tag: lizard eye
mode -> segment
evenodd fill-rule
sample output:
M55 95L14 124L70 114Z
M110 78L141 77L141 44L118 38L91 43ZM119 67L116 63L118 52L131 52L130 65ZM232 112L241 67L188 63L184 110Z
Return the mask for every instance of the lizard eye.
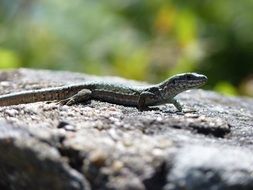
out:
M188 75L187 74L186 79L189 80L193 79L192 75Z
M153 93L155 93L159 92L159 89L155 87L153 89L152 87L149 91Z

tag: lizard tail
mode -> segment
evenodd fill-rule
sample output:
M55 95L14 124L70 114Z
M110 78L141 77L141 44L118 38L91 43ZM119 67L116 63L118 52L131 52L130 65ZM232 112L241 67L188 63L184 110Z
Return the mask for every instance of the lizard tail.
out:
M77 88L73 88L69 86L65 86L67 87L58 87L48 88L36 90L32 90L20 92L13 93L2 95L0 97L0 106L7 106L11 105L24 104L42 101L46 101L61 100L69 97L77 93L80 89Z

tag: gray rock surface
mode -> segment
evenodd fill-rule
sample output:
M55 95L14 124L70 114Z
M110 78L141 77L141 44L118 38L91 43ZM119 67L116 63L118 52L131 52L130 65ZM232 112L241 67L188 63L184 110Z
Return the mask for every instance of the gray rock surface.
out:
M179 101L184 104L186 108L197 112L181 114L171 105L164 105L155 110L140 112L135 108L94 101L87 105L61 106L54 103L49 103L42 102L4 107L0 107L0 189L65 189L126 190L204 190L253 189L253 99L240 97L226 97L211 91L197 90L193 90L182 93L178 97ZM134 81L129 81L116 77L100 77L68 72L40 71L20 69L18 70L0 72L0 94L38 88L49 87L90 80L106 80L126 83L141 84Z

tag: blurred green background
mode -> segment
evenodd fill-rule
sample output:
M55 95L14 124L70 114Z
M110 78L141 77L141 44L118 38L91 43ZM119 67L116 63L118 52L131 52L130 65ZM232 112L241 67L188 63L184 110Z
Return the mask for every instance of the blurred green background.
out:
M209 80L205 88L212 89L228 94L253 96L253 0L190 0L186 1L180 0L109 0L105 1L89 0L75 0L71 1L53 0L0 0L0 69L25 67L77 71L100 75L117 75L132 79L143 80L155 83L164 79L173 74L183 72L198 72L207 75Z

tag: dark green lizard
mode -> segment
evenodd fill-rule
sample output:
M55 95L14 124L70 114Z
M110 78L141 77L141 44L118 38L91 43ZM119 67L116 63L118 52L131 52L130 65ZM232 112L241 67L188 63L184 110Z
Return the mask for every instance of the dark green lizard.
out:
M182 111L182 107L179 102L175 98L175 96L180 93L189 89L196 88L206 83L207 77L203 75L195 73L185 73L181 74L177 74L158 84L145 87L136 87L113 83L103 82L87 82L79 84L76 84L59 87L55 87L36 90L22 91L22 92L6 94L0 96L0 106L5 106L36 102L41 101L51 101L56 100L62 104L71 105L82 102L86 102L93 99L126 106L132 106L136 107L140 110L144 110L150 106L160 105L168 103L172 104L180 111Z

